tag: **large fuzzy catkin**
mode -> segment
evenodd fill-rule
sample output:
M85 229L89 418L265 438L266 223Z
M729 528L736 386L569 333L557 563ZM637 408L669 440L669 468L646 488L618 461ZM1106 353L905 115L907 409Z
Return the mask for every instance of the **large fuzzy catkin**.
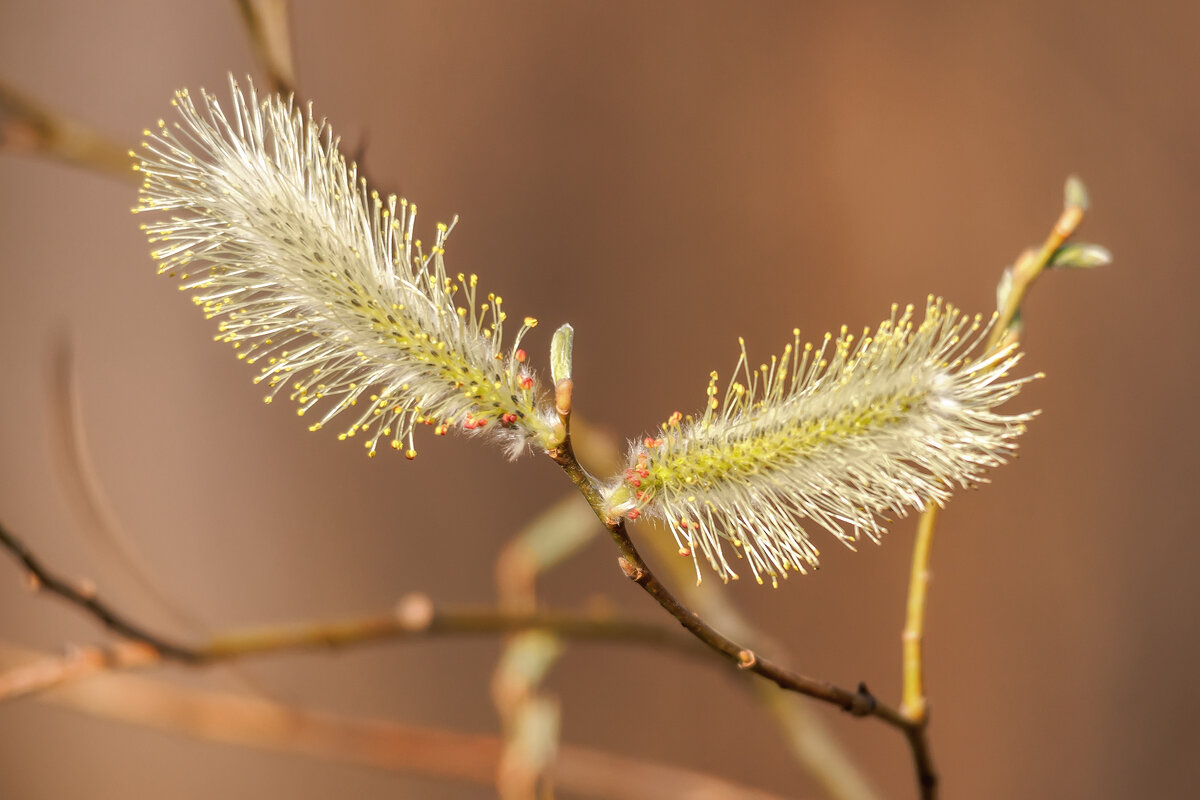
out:
M805 520L824 528L849 545L865 534L875 540L884 530L879 520L946 499L956 487L982 482L985 469L1002 464L1015 450L1015 440L1033 414L1000 414L994 409L1014 396L1032 377L1008 378L1008 373L1021 357L1013 346L980 354L988 325L930 297L921 323L915 322L911 305L858 338L843 329L839 337L826 336L823 346L801 345L798 333L781 355L753 370L744 350L722 401L718 399L717 374L712 373L705 412L694 418L676 413L653 435L632 447L625 476L605 489L609 517L635 519L643 513L664 520L684 553L698 560L701 555L724 580L738 577L727 558L724 543L745 560L759 583L817 564L818 551L805 530Z
M330 128L276 95L260 101L252 86L244 93L231 78L232 108L228 116L215 97L203 92L198 105L184 89L173 100L181 120L170 126L160 120L157 133L148 132L135 168L145 176L137 212L174 212L144 226L162 273L179 276L207 317L220 319L218 339L232 344L241 359L261 365L259 380L272 389L266 400L286 391L316 430L340 418L343 438L360 436L371 456L382 441L414 458L413 427L424 423L440 434L452 429L497 433L515 455L531 442L546 448L561 436L554 415L539 408L535 378L526 366L519 339L537 321L527 317L511 345L504 345L502 299L496 295L477 297L477 276L447 273L443 258L448 226L440 224L428 253L414 237L415 204L374 193L341 154Z

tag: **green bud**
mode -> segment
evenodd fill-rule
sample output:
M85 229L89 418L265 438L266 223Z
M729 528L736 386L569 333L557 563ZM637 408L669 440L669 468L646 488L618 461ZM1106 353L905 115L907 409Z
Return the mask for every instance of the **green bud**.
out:
M564 324L556 330L552 340L550 358L551 362L552 380L556 385L563 380L572 379L573 327L569 324Z
M1073 175L1067 178L1064 190L1064 204L1066 208L1077 207L1087 212L1089 206L1089 197L1085 186L1082 181L1078 176Z
M1052 257L1048 266L1054 268L1080 268L1085 269L1106 266L1112 262L1112 255L1106 248L1097 244L1083 243L1065 245L1057 250Z

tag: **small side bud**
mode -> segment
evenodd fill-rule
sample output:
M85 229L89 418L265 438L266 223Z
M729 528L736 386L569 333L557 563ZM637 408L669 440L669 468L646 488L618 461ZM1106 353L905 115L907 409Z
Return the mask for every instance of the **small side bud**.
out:
M1064 189L1064 208L1077 208L1083 211L1087 211L1089 207L1089 196L1086 188L1081 179L1077 176L1071 174L1066 181Z
M570 324L564 324L557 329L552 339L550 359L551 360L552 380L556 385L565 380L570 380L572 376L573 328Z
M397 603L394 610L396 619L405 630L416 631L425 630L432 624L435 613L435 609L431 598L423 593L411 593L401 598Z
M1055 252L1048 265L1051 268L1066 268L1087 269L1105 266L1112 262L1112 255L1106 248L1097 244L1079 243L1065 245Z
M624 575L631 580L636 582L642 580L645 576L645 571L641 568L633 564L623 556L618 556L618 565Z

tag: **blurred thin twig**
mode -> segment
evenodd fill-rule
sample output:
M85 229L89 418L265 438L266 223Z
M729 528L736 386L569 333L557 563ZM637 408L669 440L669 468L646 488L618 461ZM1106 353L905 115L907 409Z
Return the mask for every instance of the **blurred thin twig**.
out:
M291 46L288 0L235 0L256 58L265 70L272 90L284 96L294 93L296 87L295 70Z
M68 503L85 530L100 544L102 550L114 556L123 569L153 601L156 608L166 612L174 622L197 634L205 628L201 621L159 582L152 567L117 517L92 458L88 440L73 349L64 335L56 344L52 357L50 385L47 394L48 426L56 470L65 489Z
M43 155L68 163L104 173L128 183L139 183L141 178L131 169L132 163L127 147L112 140L88 126L70 119L48 108L5 82L0 81L0 151Z
M559 723L558 702L539 687L563 651L559 636L546 629L525 630L508 638L492 676L491 695L500 719L505 742L497 776L498 795L506 800L524 800L537 797L539 790L547 789L549 772L557 754ZM537 609L536 581L539 574L558 564L596 538L599 528L589 507L572 494L548 508L509 540L497 560L496 577L499 606L502 611L531 613Z

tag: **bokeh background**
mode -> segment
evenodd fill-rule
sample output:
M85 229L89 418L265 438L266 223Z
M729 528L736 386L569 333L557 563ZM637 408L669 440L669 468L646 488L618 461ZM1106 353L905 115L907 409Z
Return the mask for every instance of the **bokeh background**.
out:
M1021 442L1021 459L949 505L937 544L927 646L934 751L947 798L1192 798L1200 785L1197 609L1195 491L1200 176L1199 5L1054 1L986 3L298 3L293 28L299 83L382 187L419 202L425 225L461 215L447 258L504 295L510 314L542 319L526 348L543 362L551 330L567 320L576 326L577 409L599 426L632 438L676 410L699 407L709 370L729 372L741 334L755 355L776 351L798 324L807 335L877 323L892 304L938 294L969 310L990 311L1000 268L1043 237L1060 209L1063 178L1080 173L1094 201L1081 238L1105 243L1117 257L1109 269L1046 275L1026 307L1027 368L1048 374L1017 401L1044 412ZM309 433L285 406L264 406L250 375L168 280L155 276L127 185L68 166L0 156L0 517L62 571L92 578L107 597L145 621L176 630L71 507L52 450L50 365L56 341L72 344L88 446L114 512L161 582L210 628L379 611L414 589L448 602L490 602L495 559L507 537L568 488L552 464L530 457L509 465L498 450L428 437L415 464ZM0 2L0 77L131 145L161 116L175 87L223 86L256 68L231 2ZM488 797L490 790L209 744L91 719L26 699L0 707L0 797ZM760 708L722 670L639 649L573 645L548 684L562 700L565 740L701 769L790 796L817 796ZM898 699L900 632L913 520L897 522L883 545L851 553L826 540L822 571L772 590L708 581L706 591L726 592L810 674ZM497 729L486 686L500 645L477 639L248 661L244 669L275 694L312 708L474 731ZM0 563L0 639L46 650L104 640L92 624L54 601L28 594L15 567ZM616 571L610 545L598 540L542 583L546 601L575 608L600 595L628 614L659 620L661 612ZM915 796L906 747L893 730L822 710L886 797ZM236 687L226 672L197 676L165 670L174 680Z

